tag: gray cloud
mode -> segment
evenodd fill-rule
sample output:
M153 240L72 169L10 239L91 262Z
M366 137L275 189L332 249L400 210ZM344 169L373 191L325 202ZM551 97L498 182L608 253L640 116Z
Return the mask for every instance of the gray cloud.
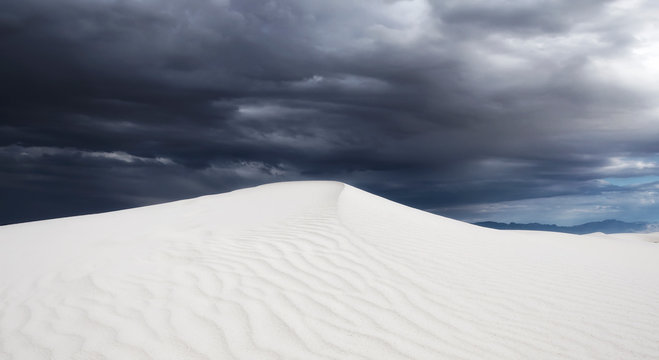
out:
M485 220L479 211L496 203L565 196L599 196L609 189L599 179L659 174L655 166L659 131L657 99L659 68L653 61L659 54L652 12L658 7L647 1L455 1L290 1L166 0L89 2L78 0L12 0L5 2L0 20L0 117L0 170L3 175L1 223L133 206L222 191L272 181L321 178L341 180L415 206L466 219ZM555 215L537 211L535 216L562 216L558 208Z

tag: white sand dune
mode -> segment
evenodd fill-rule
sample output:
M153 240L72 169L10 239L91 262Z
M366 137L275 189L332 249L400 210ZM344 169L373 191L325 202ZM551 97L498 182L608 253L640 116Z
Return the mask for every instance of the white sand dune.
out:
M36 222L0 227L0 359L371 359L659 359L659 244L630 235L619 237L597 235L581 236L543 232L513 232L485 229L406 207L337 182L296 182L274 184L218 195L110 213Z

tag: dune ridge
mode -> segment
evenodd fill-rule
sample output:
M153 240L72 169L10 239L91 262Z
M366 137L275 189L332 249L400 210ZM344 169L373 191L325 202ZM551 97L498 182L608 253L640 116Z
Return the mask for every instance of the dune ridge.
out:
M590 235L492 230L437 216L392 202L338 182L293 182L266 185L229 193L116 212L0 227L0 360L11 359L659 359L659 247L647 237Z

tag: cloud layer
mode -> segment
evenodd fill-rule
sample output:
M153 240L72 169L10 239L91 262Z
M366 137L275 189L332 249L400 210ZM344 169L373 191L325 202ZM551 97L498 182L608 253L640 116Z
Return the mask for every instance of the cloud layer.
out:
M392 1L252 1L206 0L84 1L8 0L0 17L0 96L0 182L3 199L0 222L5 223L154 203L275 181L305 179L337 179L408 204L463 219L520 221L521 215L500 210L512 202L544 204L560 198L565 206L548 212L537 206L523 215L541 222L590 220L593 214L568 216L571 202L577 207L584 196L596 203L606 194L644 194L637 186L618 186L603 179L658 175L659 77L656 13L659 7L648 1ZM621 211L600 214L631 220L652 220L652 207L626 201Z

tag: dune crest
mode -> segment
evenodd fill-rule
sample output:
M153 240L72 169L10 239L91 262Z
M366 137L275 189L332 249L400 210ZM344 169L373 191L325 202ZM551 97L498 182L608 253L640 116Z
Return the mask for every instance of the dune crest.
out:
M338 182L294 182L273 184L211 196L122 211L0 227L0 359L543 359L659 359L659 245L631 236L580 236L556 233L502 231L487 229L412 209Z

